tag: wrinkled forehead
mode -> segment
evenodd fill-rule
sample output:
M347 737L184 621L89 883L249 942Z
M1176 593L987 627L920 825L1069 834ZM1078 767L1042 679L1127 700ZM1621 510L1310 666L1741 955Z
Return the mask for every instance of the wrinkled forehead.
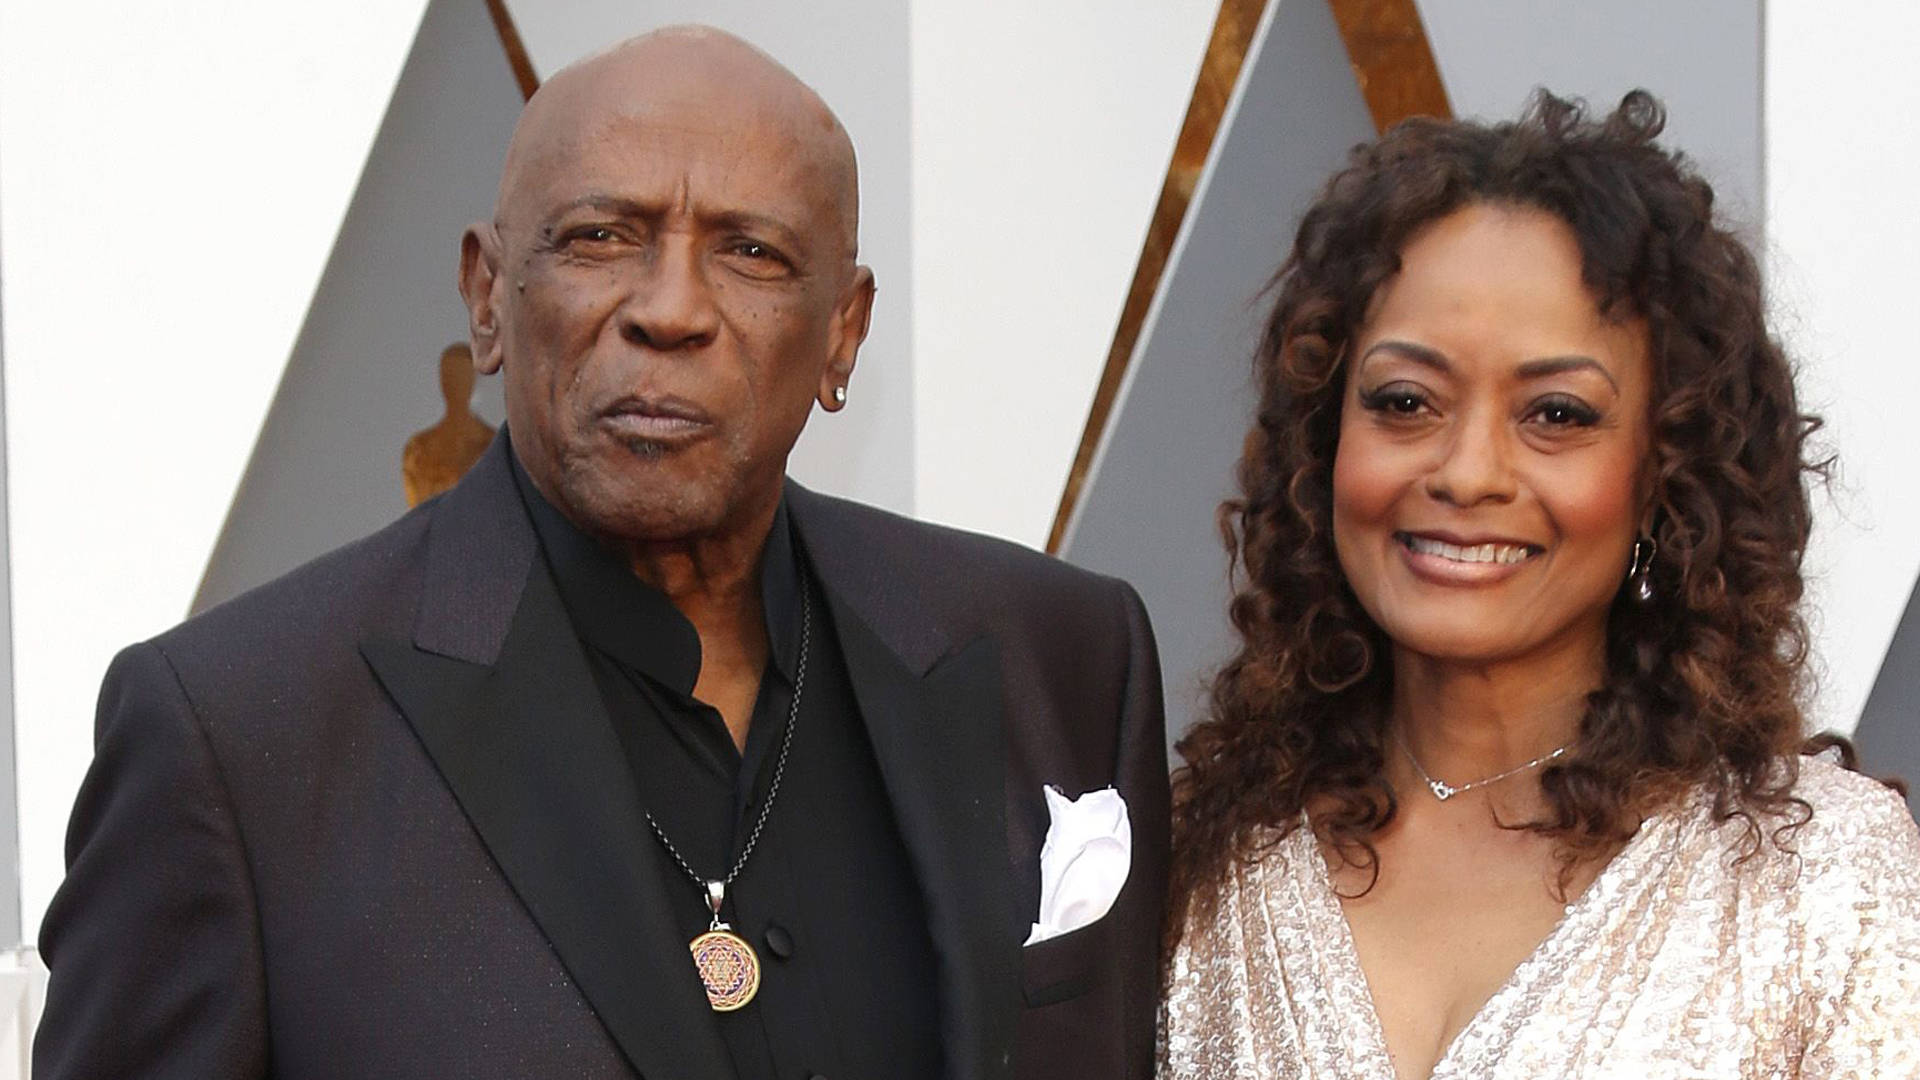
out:
M792 101L695 84L607 88L589 99L576 92L528 117L510 152L500 194L499 216L504 225L538 227L580 199L598 197L685 209L704 215L748 214L776 219L789 229L821 243L843 239L851 253L857 216L851 160L832 114Z

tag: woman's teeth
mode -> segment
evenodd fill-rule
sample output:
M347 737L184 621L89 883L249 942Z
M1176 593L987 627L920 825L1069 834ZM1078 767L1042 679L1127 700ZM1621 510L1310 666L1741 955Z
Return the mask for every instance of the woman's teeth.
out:
M1435 555L1455 562L1513 564L1524 560L1532 553L1529 545L1485 544L1464 547L1440 541L1417 536L1407 536L1404 541L1409 549L1418 554Z

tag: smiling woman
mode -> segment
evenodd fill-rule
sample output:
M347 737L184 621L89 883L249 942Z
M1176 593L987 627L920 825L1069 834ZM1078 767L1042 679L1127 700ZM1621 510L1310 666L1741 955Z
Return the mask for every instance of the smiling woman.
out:
M1356 153L1303 218L1257 358L1260 406L1222 522L1240 575L1231 614L1243 646L1216 678L1212 716L1179 744L1171 950L1162 1060L1166 1077L1452 1077L1782 1075L1912 1075L1920 1065L1920 843L1906 809L1885 786L1802 753L1806 642L1800 566L1810 527L1807 438L1818 422L1799 411L1790 364L1767 329L1753 256L1713 219L1710 187L1655 140L1664 122L1658 102L1638 91L1602 122L1547 94L1514 125L1409 121Z

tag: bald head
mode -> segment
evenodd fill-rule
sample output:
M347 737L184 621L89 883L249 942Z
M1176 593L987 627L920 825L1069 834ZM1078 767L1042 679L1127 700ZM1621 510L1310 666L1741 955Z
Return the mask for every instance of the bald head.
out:
M858 200L854 151L845 130L817 94L763 53L730 35L706 28L674 28L633 39L558 73L527 103L509 147L493 220L472 225L461 240L461 293L467 304L475 364L482 372L503 371L513 451L540 492L589 533L638 545L747 543L756 551L781 497L786 457L815 408L841 410L876 292L871 271L856 264Z
M857 255L858 175L854 147L842 123L816 92L766 53L731 34L706 26L675 26L637 36L566 67L544 83L523 109L509 146L495 208L496 221L520 223L529 220L530 204L553 169L567 167L589 144L626 135L645 139L647 127L724 144L729 156L757 153L781 164L783 173L828 220L822 223L841 241L848 261Z

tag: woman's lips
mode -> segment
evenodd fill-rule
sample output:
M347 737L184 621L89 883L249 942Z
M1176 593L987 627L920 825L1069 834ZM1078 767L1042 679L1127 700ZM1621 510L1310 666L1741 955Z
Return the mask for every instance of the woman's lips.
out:
M1398 532L1394 538L1410 569L1422 579L1445 585L1479 585L1502 581L1516 574L1545 551L1540 546L1512 539L1443 537L1430 534Z

